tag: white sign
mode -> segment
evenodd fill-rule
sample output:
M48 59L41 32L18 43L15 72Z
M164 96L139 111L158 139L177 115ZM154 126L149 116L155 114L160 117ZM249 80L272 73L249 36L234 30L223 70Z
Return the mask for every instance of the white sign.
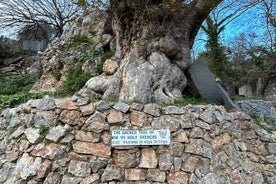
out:
M121 146L140 145L169 145L170 143L170 130L113 130L112 133L112 146Z

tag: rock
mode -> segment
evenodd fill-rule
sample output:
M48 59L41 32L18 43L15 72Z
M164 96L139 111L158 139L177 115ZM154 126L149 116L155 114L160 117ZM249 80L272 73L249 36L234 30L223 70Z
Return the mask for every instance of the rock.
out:
M178 115L184 114L184 110L179 107L175 106L165 106L167 107L162 107L161 110L164 114L169 115L173 114Z
M42 159L38 157L37 158L31 157L28 153L24 153L17 163L16 166L15 170L19 173L21 178L25 180L29 177L31 176L35 176L39 167L41 163Z
M188 184L188 179L189 181L188 177L189 178L187 173L180 171L176 172L174 172L170 173L167 177L167 180L168 184L175 184L179 183L184 184Z
M44 178L49 174L51 167L51 161L49 160L45 160L39 167L37 173L37 177L40 178Z
M109 102L103 101L99 101L97 105L96 106L97 110L102 111L104 111L110 109L113 104Z
M78 98L76 104L77 106L81 106L88 105L90 101L90 99L88 98Z
M115 161L115 165L124 168L134 168L138 166L140 157L139 158L141 152L136 149L132 150L126 151L118 151L116 150L113 155Z
M84 177L88 176L91 172L91 170L89 162L78 161L76 160L71 160L69 164L68 171L70 173L74 175L75 176L80 177Z
M100 138L100 135L92 132L80 131L76 131L75 138L76 140L86 142L93 142L91 143L99 142Z
M139 166L141 168L156 168L158 163L158 159L156 153L153 149L149 148L145 149L143 149L141 154L141 158Z
M81 113L79 111L69 110L63 110L61 114L60 115L59 121L60 120L62 122L66 124L73 125L78 125L80 117L81 117Z
M166 173L163 171L158 170L160 169L148 169L147 175L146 179L147 177L147 180L157 182L165 182L166 178Z
M173 133L172 137L173 135L173 141L177 142L181 142L188 143L188 141L189 141L187 136L184 130L182 130L182 129L178 131L174 133Z
M125 174L122 168L118 167L114 165L109 164L104 171L103 175L102 173L101 181L104 182L115 180L117 180L122 181L124 178L124 174Z
M66 134L66 131L63 126L59 125L58 126L51 128L50 128L49 132L46 136L45 138L52 141L56 142L62 137Z
M40 157L52 160L57 157L61 156L65 151L66 147L64 145L60 145L52 143L46 145L43 143L39 143L41 144L37 144L31 154L32 155L38 157Z
M90 175L86 177L82 180L80 184L91 184L97 182L99 182L100 178L99 174L97 173Z
M159 164L159 169L163 171L167 171L171 169L173 164L173 158L171 154L172 153L166 152L162 152L164 153L160 153L159 155L159 159L158 166Z
M132 125L140 127L144 127L148 125L152 122L153 118L154 117L150 115L143 112L137 111L136 110L132 110L130 116L130 120Z
M268 143L268 144L267 148L269 153L272 154L276 154L276 143Z
M245 101L239 101L238 104L241 107L242 111L246 113L247 114L254 113L258 114L261 120L264 121L265 119L267 120L271 120L271 121L275 126L276 124L276 110L271 101L255 100L249 100Z
M82 106L80 108L81 111L83 116L88 116L94 113L95 109L95 107L93 103L90 103L90 104Z
M42 111L47 111L54 110L55 108L55 100L47 95L44 97L42 98L44 99L38 100L37 99L37 104L36 106L37 110Z
M98 160L100 161L93 161L91 162L91 166L93 173L98 173L99 171L107 166L107 162L106 161L102 161Z
M121 102L116 103L113 107L115 109L124 113L125 113L129 110L130 106L128 104Z
M125 172L125 180L130 181L140 181L145 180L145 172L141 169L126 169Z
M64 110L77 110L78 108L76 104L72 99L68 98L63 98L65 99L60 99L56 100L56 103L55 101L57 108Z
M190 137L195 139L198 138L203 138L204 137L204 133L202 129L198 127L194 127L191 132L190 135Z
M106 115L103 114L99 112L95 112L92 116L89 117L89 119L87 119L83 127L83 129L89 131L93 131L99 133L105 130L108 130L109 129L109 125L106 121Z
M119 66L119 65L117 61L108 59L108 60L105 61L103 65L103 72L107 75L113 75L117 70Z
M160 116L160 106L156 104L152 103L148 104L147 103L144 107L143 113L144 112L151 115L159 117L157 116Z
M71 177L66 175L63 175L62 180L60 184L67 184L80 183L82 180L82 178L75 177Z
M111 152L110 147L102 143L90 143L78 141L77 141L73 144L73 148L75 152L82 154L90 154L101 157L105 157L109 158L111 156Z
M47 184L60 183L61 181L61 175L59 173L55 172L52 172L49 174L48 175L44 181L43 184Z
M152 126L153 128L158 130L159 129L168 129L173 132L177 130L180 126L181 118L178 116L173 116L165 115L163 116L154 118L152 122Z
M39 135L40 130L35 128L28 128L25 130L25 134L27 138L30 143L34 143L33 144L38 142L40 138L40 133Z
M195 121L195 126L202 128L206 130L210 130L210 128L209 124L206 123L202 121L198 120Z
M108 113L107 119L110 124L118 123L122 123L127 121L128 117L123 113L119 111L115 110L112 109L109 114Z
M187 157L183 159L183 164L181 170L182 170L189 173L193 173L197 167L199 160L197 157L193 156L187 156Z
M204 184L208 184L212 183L213 184L219 184L220 183L219 176L218 176L214 173L211 173L207 174L201 181L200 179L200 183Z

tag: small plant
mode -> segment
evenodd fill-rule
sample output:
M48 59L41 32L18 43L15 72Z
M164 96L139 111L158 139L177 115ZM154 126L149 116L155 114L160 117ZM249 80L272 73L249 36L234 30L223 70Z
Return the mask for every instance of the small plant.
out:
M87 36L79 34L75 34L70 40L68 44L63 48L64 51L68 51L68 50L76 48L80 45L84 43L91 45L93 45L93 43Z
M261 119L258 113L254 112L250 112L249 115L253 120L255 124L259 125L260 127L261 123Z
M67 143L67 147L72 148L74 143L75 143L75 140L73 139Z
M62 84L61 88L57 91L61 96L65 96L72 95L77 91L81 89L84 85L91 77L91 75L90 74L83 71L82 69L82 65L83 64L79 63L74 67L69 68L67 72L66 81Z
M60 81L60 80L62 76L61 72L59 71L57 71L53 73L54 78L58 81Z
M40 137L44 139L47 135L49 131L49 127L44 126L46 125L41 125L40 128L39 133Z

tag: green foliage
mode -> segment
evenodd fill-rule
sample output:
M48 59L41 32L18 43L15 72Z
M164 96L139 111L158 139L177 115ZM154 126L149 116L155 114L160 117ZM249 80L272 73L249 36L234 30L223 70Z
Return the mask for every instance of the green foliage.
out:
M41 125L39 130L39 134L41 138L45 138L47 135L49 131L49 127L47 127L43 125Z
M227 58L223 48L219 42L219 35L224 28L224 26L222 26L223 22L227 19L224 19L218 23L212 20L212 19L209 15L206 19L207 26L202 26L202 28L207 35L208 38L207 43L207 49L208 51L203 54L203 56L209 59L209 67L212 72L219 78L223 78L223 74L226 69L225 67L227 62Z
M73 139L67 143L67 147L72 148L75 143L75 140Z
M36 98L36 95L32 94L29 93L29 91L34 84L38 79L38 76L22 75L0 75L1 82L0 83L0 108L9 107L15 107L15 106L28 101L29 99Z
M67 51L71 49L77 48L79 46L84 43L91 45L93 45L93 43L87 36L79 34L75 34L70 40L68 44L63 48L63 51Z
M59 95L64 96L72 95L77 91L81 89L88 80L92 77L91 74L88 73L83 71L82 68L82 63L78 63L77 65L68 69L66 77L66 81L65 81L57 92Z
M60 81L60 80L62 76L61 72L59 71L55 71L57 72L53 72L53 74L54 78L58 81Z
M249 115L253 120L255 124L260 125L261 125L261 119L258 113L254 112L250 112Z
M26 102L31 99L32 99L37 96L29 93L24 92L20 92L18 93L17 93L13 95L0 95L0 108L10 107L14 107L18 105Z
M260 126L265 129L269 131L276 131L276 126L271 123L273 122L269 119L262 120L259 114L255 112L250 112L249 115L252 119L256 125Z
M34 84L38 79L38 76L24 75L8 75L2 74L4 75L0 75L1 82L0 83L0 95L10 95L15 94L19 92L24 93L24 92L28 92Z

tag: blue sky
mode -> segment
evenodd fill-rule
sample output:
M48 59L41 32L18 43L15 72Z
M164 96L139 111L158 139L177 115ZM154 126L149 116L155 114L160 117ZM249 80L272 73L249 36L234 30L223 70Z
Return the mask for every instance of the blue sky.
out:
M246 11L238 17L236 18L228 24L227 25L222 33L221 32L220 39L221 43L225 46L227 46L232 43L235 42L240 35L243 34L246 36L248 36L253 33L258 36L252 40L251 40L255 45L264 44L263 39L265 37L266 31L266 20L263 8L262 6L254 6ZM197 36L193 50L195 55L205 50L205 41L202 41L207 39L205 33L201 30ZM236 5L230 8L228 8L218 14L219 19L222 19L233 12L238 8L240 8L239 4L236 4ZM219 10L219 9L227 4L227 0L225 2L225 3L220 5L217 9Z

